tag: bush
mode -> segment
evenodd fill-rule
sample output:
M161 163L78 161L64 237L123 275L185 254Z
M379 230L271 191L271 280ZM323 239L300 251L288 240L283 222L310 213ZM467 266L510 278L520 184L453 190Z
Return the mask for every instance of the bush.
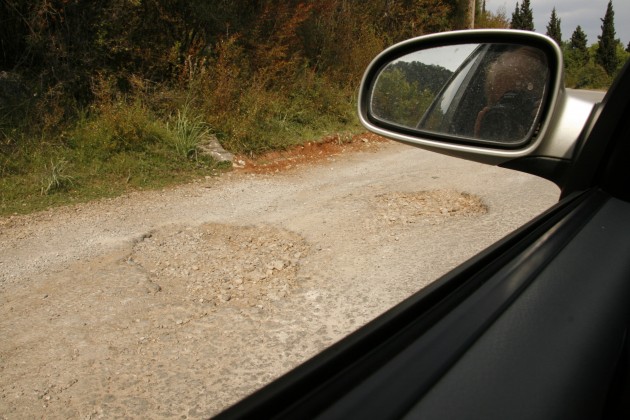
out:
M89 159L96 158L105 159L115 154L127 152L144 152L156 143L164 141L168 136L163 124L153 117L147 107L138 100L129 104L124 101L113 103L101 104L91 112L83 112L77 122L76 126L64 135L65 144L71 148L79 150Z
M612 82L611 78L601 66L591 61L582 67L571 67L567 70L565 80L566 86L577 89L607 89Z

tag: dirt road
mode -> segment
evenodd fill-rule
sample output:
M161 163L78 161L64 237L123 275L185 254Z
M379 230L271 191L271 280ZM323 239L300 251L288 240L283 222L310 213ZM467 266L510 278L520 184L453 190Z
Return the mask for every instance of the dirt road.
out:
M273 164L262 171L250 171L251 165L222 176L163 191L135 193L119 198L53 210L30 216L0 219L0 418L207 418L338 340L545 209L558 199L558 189L550 183L519 173L448 158L397 144L377 142L364 138L359 151L321 151L318 162L307 164L296 158L285 159L284 169L276 173Z

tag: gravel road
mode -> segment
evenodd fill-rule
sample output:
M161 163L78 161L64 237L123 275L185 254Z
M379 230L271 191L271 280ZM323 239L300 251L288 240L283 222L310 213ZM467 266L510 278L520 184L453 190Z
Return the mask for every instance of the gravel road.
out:
M168 190L132 193L123 197L46 211L35 215L0 218L0 418L208 418L343 337L552 205L560 193L553 184L524 174L450 158L365 136L357 140L360 147L339 146L335 151L318 151L316 162L295 159L288 170L252 171L248 161L244 168Z

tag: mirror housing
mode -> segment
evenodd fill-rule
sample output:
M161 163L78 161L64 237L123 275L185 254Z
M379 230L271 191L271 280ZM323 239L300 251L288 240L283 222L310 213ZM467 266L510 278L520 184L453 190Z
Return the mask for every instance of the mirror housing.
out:
M544 177L560 185L564 172L570 163L576 143L593 110L594 103L572 97L564 88L562 51L550 37L529 31L509 30L467 30L428 35L404 41L387 49L377 56L367 68L360 87L358 106L361 123L370 131L394 140L444 154L484 163L508 167ZM495 129L484 129L484 125Z

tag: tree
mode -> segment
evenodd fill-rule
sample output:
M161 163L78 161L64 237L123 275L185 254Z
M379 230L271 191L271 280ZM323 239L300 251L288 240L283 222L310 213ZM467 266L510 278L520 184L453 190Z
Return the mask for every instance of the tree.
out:
M475 28L478 28L479 23L483 20L486 13L485 6L485 0L479 1L481 0L476 0L475 8Z
M476 12L476 0L469 0L468 4L467 23L468 21L467 28L472 29L474 29L475 18Z
M510 20L503 6L499 7L497 11L495 12L490 11L485 8L485 1L482 6L482 10L477 19L475 24L476 28L494 28L505 29L510 27Z
M594 63L590 59L590 53L587 44L587 37L581 26L577 26L564 49L565 66L566 70L565 77L565 82L568 87L577 88L589 88L599 87L607 81L608 77L602 67Z
M472 29L476 28L478 23L483 20L483 17L486 13L486 0L468 0L468 17L470 20L470 28Z
M605 16L602 20L602 34L597 38L599 39L597 52L596 53L596 63L602 66L609 76L611 75L616 71L619 61L617 54L617 40L615 39L614 14L612 0L609 0Z
M521 7L522 29L532 31L534 31L533 16L533 12L530 6L530 0L523 0Z
M547 26L547 30L546 34L552 38L560 45L562 45L561 21L557 16L555 7L553 7L551 16L550 20Z
M585 33L579 25L578 25L572 35L569 44L569 50L575 59L578 66L583 66L587 64L589 60L589 54L587 46L587 37Z
M510 28L513 29L522 29L522 22L521 11L519 5L517 1L514 12L512 14L512 18L510 24Z
M523 1L519 8L519 5L517 1L516 6L514 13L512 15L512 20L510 28L515 29L534 31L533 16L533 12L530 5L530 0L523 0Z

